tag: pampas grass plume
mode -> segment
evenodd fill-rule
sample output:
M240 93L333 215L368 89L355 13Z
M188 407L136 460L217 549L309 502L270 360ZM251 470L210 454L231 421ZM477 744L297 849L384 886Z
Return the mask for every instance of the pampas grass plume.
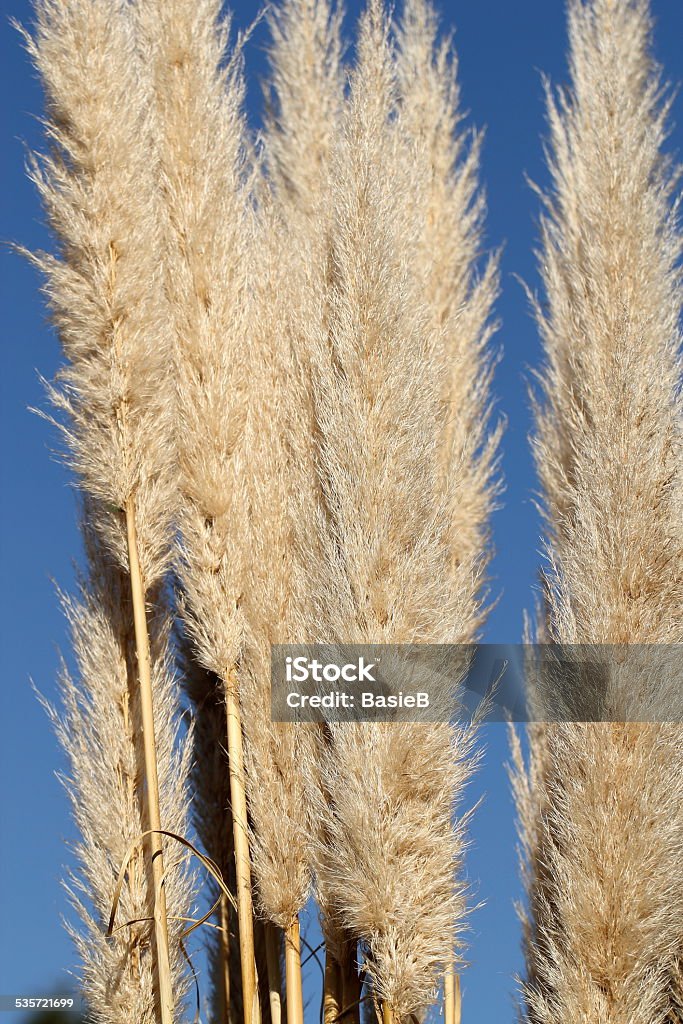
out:
M83 830L81 860L96 908L94 916L81 907L89 940L79 940L93 1012L105 1020L154 1019L156 1001L163 1022L172 1020L174 999L182 994L178 928L168 925L166 903L173 887L174 913L187 917L188 890L165 878L160 830L162 809L170 810L165 786L176 785L181 806L187 764L174 764L171 744L177 707L163 643L151 635L146 603L158 595L169 562L175 489L170 440L171 408L164 385L169 363L163 327L166 309L155 260L158 228L155 173L148 116L151 84L137 56L131 25L122 6L94 0L38 0L35 32L26 42L45 88L50 155L35 158L31 170L58 243L58 256L36 256L67 362L48 393L62 419L69 459L84 495L88 561L81 607L69 606L80 671L78 684L65 679L66 716L59 728L72 765L71 789ZM113 895L122 835L139 840L143 823L151 858L152 882L140 867L132 900L143 919L154 918L154 965L149 959L150 937L147 929L135 940L135 927L109 949L98 928ZM88 761L115 797L103 817L88 772ZM119 997L110 994L113 960L127 978ZM94 664L84 638L88 629L101 663ZM173 802L175 825L183 832L184 812ZM120 596L121 608L109 601L108 586ZM134 994L131 973L139 975L140 991Z
M537 309L547 359L538 414L536 455L545 495L551 568L546 581L548 636L561 643L666 644L683 641L682 423L680 389L681 233L670 201L675 179L662 151L668 106L651 55L651 19L646 0L573 0L569 9L571 90L554 98L548 93L552 190L545 198L541 260L548 309ZM677 1019L675 990L683 951L683 824L680 813L683 778L679 726L613 722L551 724L531 731L531 777L526 783L518 754L518 793L527 866L531 916L527 928L527 1013L535 1024L561 1019L638 1024ZM607 689L612 716L628 718L629 701L644 681L635 672L624 682L613 665Z

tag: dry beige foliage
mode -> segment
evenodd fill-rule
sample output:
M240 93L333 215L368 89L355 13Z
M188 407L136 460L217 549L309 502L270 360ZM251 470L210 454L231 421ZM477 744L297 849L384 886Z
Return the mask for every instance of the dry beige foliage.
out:
M131 683L135 669L135 646L129 583L126 574L117 566L85 525L90 565L77 600L64 597L78 673L75 679L64 666L61 681L63 709L51 712L58 737L68 757L69 771L65 781L81 837L75 849L81 868L68 881L68 890L82 921L81 927L68 926L81 960L80 976L92 1019L107 1024L129 1024L132 1018L145 1024L157 1024L158 1015L151 919L151 896L147 870L139 848L132 855L117 911L113 939L105 938L120 868L146 826L140 792L141 756L139 737L141 729L139 698ZM168 644L170 621L162 611L150 620L161 819L166 829L184 836L187 830L190 744L179 755L177 740L177 685ZM187 992L187 965L180 948L180 936L192 907L194 883L167 843L171 863L166 878L172 972L176 1002Z
M400 55L394 53L382 4L371 1L360 23L356 64L332 159L328 208L331 212L326 278L320 278L325 330L314 335L312 383L317 429L322 563L315 591L321 638L341 643L468 642L476 627L485 524L474 520L490 506L491 452L464 451L454 424L451 357L469 382L457 385L482 438L485 404L473 415L476 376L485 366L486 319L495 288L493 272L475 288L471 263L479 244L473 169L459 169L460 144L444 142L437 174L424 142L437 147L439 128L455 125L451 63L434 58L435 32L432 13L415 2L407 12ZM464 923L465 895L460 875L465 823L452 821L453 809L473 768L471 730L404 722L390 725L330 725L326 742L321 742L311 791L320 825L313 844L319 900L328 919L327 938L350 936L362 942L365 973L386 1010L399 1019L424 1011L452 957ZM425 212L442 202L444 217L454 219L465 253L444 252ZM481 460L480 494L457 521L454 492L478 473L466 459ZM437 291L439 274L452 275L466 309L461 319ZM417 128L420 89L425 117ZM438 269L426 253L437 248ZM487 391L485 368L479 398Z
M242 111L244 89L239 49L226 61L229 25L220 22L220 4L215 0L138 1L136 5L144 60L154 68L156 101L154 111L164 205L164 274L172 327L176 419L174 442L180 470L180 506L181 558L179 572L184 594L183 613L200 662L225 682L239 660L244 636L240 605L248 547L244 433L248 407L250 299L253 264L253 226L247 191L246 135Z
M450 37L440 40L436 12L427 0L406 0L398 33L397 76L400 124L408 144L406 158L420 167L421 186L412 198L421 223L414 269L420 276L420 297L428 305L435 357L440 361L441 434L438 440L440 485L447 502L452 590L459 594L458 618L464 642L472 638L485 618L481 600L483 574L492 552L488 525L496 492L495 461L501 427L489 433L490 391L493 363L488 347L495 325L490 318L498 289L498 260L491 257L480 276L477 272L486 202L478 180L481 138L475 134L472 139L462 127L456 57Z
M269 587L279 586L284 614L272 623L270 636L281 641L315 640L321 636L321 622L310 596L316 593L312 580L321 557L317 523L320 502L316 468L317 428L311 390L312 355L326 333L329 240L331 230L330 187L331 155L335 145L344 101L344 72L341 56L341 8L335 12L328 0L285 0L270 13L270 76L267 84L265 153L273 199L270 252L282 274L266 307L275 316L270 333L275 345L264 349L274 407L282 410L281 423L268 426L268 412L260 403L261 437L281 454L280 503L284 496L289 522L289 552L281 561L280 580L269 580ZM268 886L260 885L262 903L268 915L282 922L301 908L310 883L309 836L319 825L308 812L307 784L318 788L315 729L271 725L260 732L267 739L260 743L255 729L252 766L252 803L255 825L261 817L263 825L256 829L255 857L264 863L259 873ZM288 793L260 786L259 762L266 766L265 777L277 781L271 769L280 764L287 745L292 757L283 776ZM330 930L330 917L322 913L328 961L339 943ZM278 872L278 848L289 848L289 865ZM273 373L276 353L280 362L286 358L285 374ZM272 804L281 809L282 828L270 812ZM281 877L300 883L281 888ZM274 482L278 476L271 469L266 478ZM280 295L280 306L274 305L274 294ZM302 763L311 777L301 776ZM278 748L275 759L267 747Z
M550 162L553 184L543 223L541 263L548 306L537 311L547 357L538 416L537 460L546 499L551 570L547 580L548 638L565 643L679 644L683 639L683 484L679 345L681 235L670 203L675 178L662 152L667 106L652 58L649 6L645 0L572 0L569 13L571 92L548 98L551 137ZM598 1024L650 1024L681 1019L675 994L683 949L683 766L678 725L567 723L531 731L531 775L526 779L518 749L516 783L532 915L527 922L527 1014L537 1024L563 1019ZM609 681L613 717L626 716L631 695L616 669ZM643 679L633 672L629 686L638 687Z
M32 171L51 226L59 242L59 256L41 255L36 258L45 276L45 289L67 361L49 395L57 410L66 414L65 434L71 463L83 488L96 504L91 509L96 528L123 568L128 569L125 510L130 497L135 499L138 542L145 586L154 587L168 567L175 481L170 443L173 410L163 386L169 364L164 327L166 309L156 257L159 234L155 171L149 152L149 82L137 61L132 33L117 4L96 0L40 0L36 7L37 26L29 48L45 89L51 155L34 159Z
M167 328L174 345L175 448L179 469L179 510L180 554L178 562L185 625L199 663L221 681L225 695L244 1018L245 1024L258 1024L260 1013L254 948L251 879L241 717L237 676L244 648L244 620L241 607L249 562L250 534L246 477L250 456L245 444L251 372L249 347L253 318L251 295L255 270L254 227L250 191L252 175L242 108L244 95L241 47L228 54L229 23L222 22L219 0L138 0L134 7L146 63L153 67L155 118L163 200L163 274L169 309Z
M296 306L297 294L287 286L288 254L284 232L272 208L263 209L259 240L261 263L253 323L253 363L259 384L252 396L247 425L250 472L247 487L252 538L244 601L246 629L245 651L240 671L250 816L253 828L252 849L259 907L265 919L285 929L291 925L306 902L311 886L307 851L309 822L301 764L311 743L310 727L272 722L270 700L270 644L292 642L306 621L305 555L296 544L315 511L312 502L306 501L312 477L311 433L306 418L307 399L303 380L293 357L289 307Z
M173 410L165 386L170 356L164 341L165 301L157 269L158 212L154 161L150 159L149 78L138 58L130 24L121 5L97 0L41 0L36 6L36 28L27 45L44 84L51 155L35 159L32 172L58 243L59 256L37 256L66 360L49 395L61 415L70 460L86 498L83 519L88 559L80 604L68 604L79 671L78 682L64 677L65 712L57 725L71 764L70 790L83 839L79 852L82 870L76 885L87 898L77 904L86 929L76 933L89 1003L96 1020L170 1020L174 999L182 997L184 985L178 921L190 913L191 890L175 857L164 878L160 826L185 832L187 761L173 754L178 709L177 694L168 659L160 589L169 562L175 482L169 444ZM126 847L150 827L151 878L137 848L124 891L120 932L110 944L104 933ZM148 616L145 602L156 602L157 612Z
M329 172L329 162L343 102L343 72L340 31L342 12L340 7L335 11L328 0L283 0L269 11L271 42L269 49L270 71L266 96L267 108L265 152L271 182L281 204L290 213L310 218L322 215L321 200L325 193L322 185Z
M297 1021L303 1013L300 958L299 915L309 896L311 884L309 846L311 824L302 764L311 762L313 727L272 723L270 709L270 646L313 636L307 565L316 555L315 430L309 387L311 338L321 331L324 308L320 300L320 275L325 275L326 218L325 205L330 148L343 98L339 49L339 19L332 16L327 2L291 0L270 13L270 107L265 136L265 160L270 171L269 191L262 190L257 245L260 260L252 332L254 379L259 381L251 398L247 427L251 471L248 486L252 544L245 607L247 642L240 678L245 727L247 776L257 901L274 941L273 923L285 931L287 1020ZM271 992L279 996L276 944L272 948Z
M253 323L254 374L259 383L252 394L247 428L250 457L249 493L252 545L245 608L249 639L244 661L242 686L254 864L259 905L266 919L287 930L303 907L310 892L308 837L310 827L301 763L309 757L312 736L310 728L272 723L270 711L270 645L310 638L311 631L307 561L314 558L315 479L314 452L315 430L307 381L310 337L321 330L322 307L316 288L325 238L322 220L331 141L342 98L338 20L321 0L288 0L270 12L270 111L265 136L265 159L270 171L270 196L263 194L258 227L259 277L256 287Z
M679 330L681 238L669 205L675 178L662 154L667 108L650 54L650 26L647 2L596 0L591 4L573 3L570 14L572 95L549 100L553 193L543 227L543 275L549 310L538 314L548 362L544 378L544 401L539 411L538 464L547 501L555 578L550 610L552 635L567 643L680 642L682 633L683 567Z

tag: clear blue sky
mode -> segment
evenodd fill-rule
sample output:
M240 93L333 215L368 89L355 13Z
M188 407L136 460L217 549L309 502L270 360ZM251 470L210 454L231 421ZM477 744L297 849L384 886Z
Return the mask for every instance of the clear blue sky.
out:
M51 579L68 589L73 581L72 562L79 549L73 498L66 471L49 457L55 439L47 425L27 410L43 401L37 374L50 378L60 362L57 341L47 326L34 272L5 246L0 250L4 365L0 381L3 444L0 449L1 630L0 853L0 994L33 991L68 981L65 971L73 964L73 952L59 919L68 909L58 881L70 857L67 843L74 838L66 800L55 774L64 764L47 722L31 690L30 679L49 697L54 696L59 647L69 647ZM509 419L503 446L506 494L494 521L493 593L500 599L488 622L486 640L511 643L520 639L523 611L532 607L539 553L539 524L532 502L535 483L527 442L530 425L525 386L528 369L539 363L539 344L516 274L536 286L533 255L538 205L524 178L545 182L541 138L544 128L541 71L557 82L566 80L564 5L560 0L443 0L444 23L455 25L463 100L473 123L487 128L482 168L489 199L488 240L491 247L503 246L503 293L497 309L503 325L497 339L504 355L494 384L499 408ZM464 978L465 1021L513 1022L514 973L521 970L518 927L512 903L520 894L516 873L513 813L503 766L508 749L502 726L486 728L487 755L469 798L485 797L474 821L467 871L483 907L471 915L471 966ZM39 145L40 91L8 18L30 18L27 0L5 0L0 23L0 74L2 78L2 173L0 237L34 248L50 246L35 195L24 174L24 145ZM656 54L674 84L682 79L683 4L678 0L652 0L656 20ZM260 27L249 42L250 108L256 112L260 101L256 77L263 62L264 29ZM679 96L674 106L673 151L683 152L683 104ZM240 26L253 19L257 4L240 2L233 6Z

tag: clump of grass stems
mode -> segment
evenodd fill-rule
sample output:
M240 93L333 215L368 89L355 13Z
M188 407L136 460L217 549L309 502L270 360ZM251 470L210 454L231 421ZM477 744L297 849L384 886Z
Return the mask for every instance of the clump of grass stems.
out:
M449 49L439 47L432 8L409 1L394 49L388 19L374 0L361 20L358 60L345 98L339 14L321 0L289 0L271 18L271 88L263 170L254 156L244 121L241 47L231 54L218 0L137 0L129 6L87 0L42 1L35 53L55 114L51 132L63 151L35 175L64 248L65 261L42 260L70 365L52 398L70 417L71 458L86 494L91 565L84 606L92 620L104 613L130 670L131 629L140 679L142 729L125 713L130 743L143 742L146 813L151 830L158 1013L163 1024L173 1021L179 939L163 905L176 874L163 881L157 763L163 752L163 784L173 777L179 802L189 767L172 753L174 685L168 662L163 585L177 525L183 667L196 716L195 748L203 775L195 800L197 831L220 865L234 852L243 1014L246 1024L260 1020L252 897L252 858L257 910L266 921L271 1020L279 1016L279 927L284 931L288 1024L303 1021L298 916L308 897L312 855L329 946L328 1012L359 1018L358 942L386 1021L422 1011L439 976L445 974L449 1020L456 1007L452 962L465 903L457 871L463 850L464 822L451 823L453 807L473 766L471 729L409 726L314 730L276 725L269 720L269 646L305 634L327 639L422 641L472 638L482 618L481 594L496 438L486 438L489 314L495 291L495 265L476 278L482 208L477 189L477 144L467 154L458 131L458 97ZM227 906L221 900L221 929L212 958L220 1016L234 1008ZM416 876L402 889L381 873L404 843ZM79 616L72 614L84 687L89 680ZM321 820L312 826L306 811L312 779ZM121 1010L145 1020L132 994L121 991ZM70 682L65 691L71 722L76 723L79 701ZM112 68L122 69L114 100L104 83ZM233 838L219 835L227 817L226 764ZM155 743L152 714L163 716L163 742ZM174 803L168 818L182 835L185 826ZM141 868L134 856L129 873L133 893ZM134 836L144 822L127 809ZM227 759L218 738L225 715Z

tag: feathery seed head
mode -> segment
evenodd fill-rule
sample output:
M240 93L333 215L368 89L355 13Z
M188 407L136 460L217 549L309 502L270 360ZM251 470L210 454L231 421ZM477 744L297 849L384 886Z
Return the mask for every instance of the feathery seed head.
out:
M542 227L541 263L548 311L536 310L548 358L537 413L536 457L546 499L550 567L546 584L549 639L564 643L679 643L683 638L682 424L680 387L681 235L671 203L673 173L662 155L667 107L650 53L651 20L645 0L573 0L569 11L571 91L548 97L552 186ZM633 1024L672 1019L675 985L683 948L682 857L680 728L668 725L566 723L532 731L531 781L516 776L531 905L526 938L528 973L525 995L529 1019L538 1024L564 1019ZM609 682L613 716L627 719L631 699L642 698L643 676L613 672Z

